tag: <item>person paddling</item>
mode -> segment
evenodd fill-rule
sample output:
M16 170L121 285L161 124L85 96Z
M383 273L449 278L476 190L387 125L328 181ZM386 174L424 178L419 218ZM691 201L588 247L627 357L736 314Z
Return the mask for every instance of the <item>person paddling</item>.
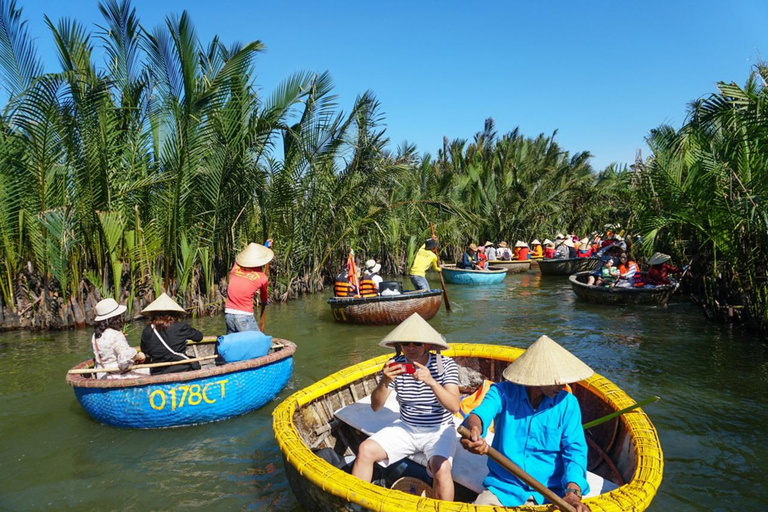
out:
M203 333L193 328L180 320L187 312L165 293L164 293L140 312L150 318L150 323L144 327L141 337L141 351L148 355L152 363L180 361L191 358L186 354L187 340L199 342L203 339ZM181 372L200 369L200 365L197 361L192 363L152 368L150 374L155 375Z
M431 268L437 272L441 272L441 268L438 264L438 243L436 239L431 238L426 240L425 244L420 248L415 257L409 273L410 280L415 290L430 290L430 285L426 278L426 272Z
M245 249L236 256L235 263L230 272L225 309L225 318L227 334L252 330L260 331L258 322L254 316L254 296L259 292L259 299L263 305L268 305L268 280L262 268L275 257L272 250L260 244L250 243Z

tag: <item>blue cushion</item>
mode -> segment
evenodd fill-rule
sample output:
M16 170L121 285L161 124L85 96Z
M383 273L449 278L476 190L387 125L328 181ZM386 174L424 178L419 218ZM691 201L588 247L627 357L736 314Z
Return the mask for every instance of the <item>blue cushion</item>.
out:
M232 333L218 337L217 342L218 354L227 362L234 362L261 357L267 354L271 346L272 341L272 337L264 334L259 331L242 331L244 332Z

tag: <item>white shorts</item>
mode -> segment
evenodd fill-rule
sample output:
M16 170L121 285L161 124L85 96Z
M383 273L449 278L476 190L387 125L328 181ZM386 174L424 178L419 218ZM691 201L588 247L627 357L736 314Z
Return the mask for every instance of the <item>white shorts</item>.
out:
M452 466L453 459L457 444L458 435L453 424L448 424L431 427L414 427L399 419L392 424L369 437L378 443L387 454L388 458L380 461L379 464L384 467L417 453L424 453L428 461L435 456L445 457Z

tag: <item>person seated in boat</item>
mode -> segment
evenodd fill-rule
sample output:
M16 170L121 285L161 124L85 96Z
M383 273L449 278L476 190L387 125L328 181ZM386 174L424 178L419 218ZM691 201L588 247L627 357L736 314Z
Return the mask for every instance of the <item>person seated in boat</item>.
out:
M594 256L598 257L601 259L598 266L589 276L587 282L588 285L602 286L604 284L602 280L602 269L608 259L618 260L621 248L615 244L611 244L600 249Z
M380 375L380 381L371 394L371 408L376 412L382 408L391 392L395 391L400 410L400 418L391 425L374 434L360 445L351 474L370 483L372 477L374 462L386 467L406 457L423 452L428 460L427 467L434 480L434 488L437 499L452 501L454 497L454 485L451 473L453 458L457 446L453 415L459 411L459 379L458 366L451 358L441 355L439 351L450 348L445 339L418 314L414 313L386 336L379 344L384 347L396 350L396 356L385 363Z
M527 243L522 241L517 241L515 246L517 250L517 260L524 261L528 260L529 256L529 247Z
M349 279L348 272L347 268L343 268L341 272L336 276L334 283L334 295L337 297L354 297L356 294L356 290L352 284Z
M485 253L485 246L479 246L476 254L477 260L477 265L479 269L484 270L488 270L488 259Z
M534 239L531 244L531 248L532 252L531 254L531 258L536 259L541 259L543 256L543 248L540 241L538 239Z
M485 244L485 253L488 261L496 261L498 257L497 251L495 245L492 241L488 240Z
M235 263L230 271L225 310L226 333L259 330L258 322L254 316L254 296L259 293L260 302L264 306L268 305L268 279L262 268L274 258L274 252L266 246L254 243L250 243L245 249L236 256ZM272 242L268 239L267 244Z
M581 501L581 495L590 492L587 480L587 447L578 399L564 389L565 385L586 379L595 373L589 367L547 336L542 336L503 371L505 381L491 386L480 405L471 411L463 423L470 431L470 439L461 440L462 447L473 453L486 455L489 448L484 438L490 425L494 422L495 430L492 447L522 468L531 476L560 496L579 512L589 512L590 508ZM543 496L492 460L488 459L489 472L483 483L484 489L473 504L509 507L525 505L544 504Z
M604 263L601 272L602 281L601 285L607 287L614 287L616 283L620 276L619 270L614 264L614 258L608 258Z
M457 264L457 268L462 269L474 270L478 269L477 247L474 243L470 243L462 256L462 258Z
M130 347L122 330L124 323L123 314L128 308L123 305L119 305L112 297L98 302L95 307L94 332L91 339L91 343L94 356L94 368L119 368L120 371L95 373L97 379L116 379L135 378L150 375L149 369L130 369L135 364L146 361L146 355Z
M544 248L543 253L543 259L553 259L555 256L555 243L546 238L543 244Z
M562 234L558 234L555 241L555 248L554 259L565 259L569 258L569 253L568 246L565 245L566 238Z
M618 270L619 268L620 277L615 286L622 288L632 288L636 286L636 277L638 277L639 267L636 262L630 260L627 252L620 252Z
M587 258L592 256L592 251L590 246L586 240L582 240L578 246L577 255L578 258Z
M180 320L187 312L165 293L164 293L140 312L149 317L150 321L145 327L141 336L141 350L150 358L152 363L171 362L182 361L191 357L186 356L187 340L198 342L203 339L203 333L195 329ZM182 364L152 368L150 373L154 375L174 373L201 369L198 361L187 364Z
M372 259L366 261L363 270L363 276L360 282L359 292L361 297L375 297L380 294L379 285L384 279L378 274L382 266Z
M506 241L502 241L499 243L499 247L497 251L497 259L500 261L508 261L512 260L513 255Z
M425 244L419 249L415 257L409 272L410 276L410 280L416 291L421 290L430 290L430 285L426 278L426 272L431 268L437 272L442 272L438 262L438 243L437 239L431 238L426 240Z
M606 231L605 237L601 243L601 248L604 248L608 246L613 245L614 241L613 242L614 232L610 229Z
M669 277L669 274L675 274L683 272L686 268L678 268L671 265L667 262L672 258L669 255L657 252L651 258L648 262L650 266L647 272L645 284L646 287L652 287L673 284L677 284L676 280Z

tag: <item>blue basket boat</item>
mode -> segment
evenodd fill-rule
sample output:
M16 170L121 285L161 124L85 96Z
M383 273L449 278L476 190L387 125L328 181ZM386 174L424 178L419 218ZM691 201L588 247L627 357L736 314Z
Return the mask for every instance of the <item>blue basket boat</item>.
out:
M263 357L217 366L211 365L205 366L199 370L127 379L97 379L88 374L67 374L67 381L73 388L77 399L86 412L97 421L111 426L127 428L163 428L198 424L222 420L250 412L272 401L287 384L292 374L294 353L297 345L289 341L273 338L273 342L283 346ZM89 360L74 366L73 371L92 367L93 361Z
M480 270L460 269L453 265L441 265L442 271L446 283L473 285L485 285L499 283L503 281L507 274L508 269L499 267L489 267L489 270L484 271Z

